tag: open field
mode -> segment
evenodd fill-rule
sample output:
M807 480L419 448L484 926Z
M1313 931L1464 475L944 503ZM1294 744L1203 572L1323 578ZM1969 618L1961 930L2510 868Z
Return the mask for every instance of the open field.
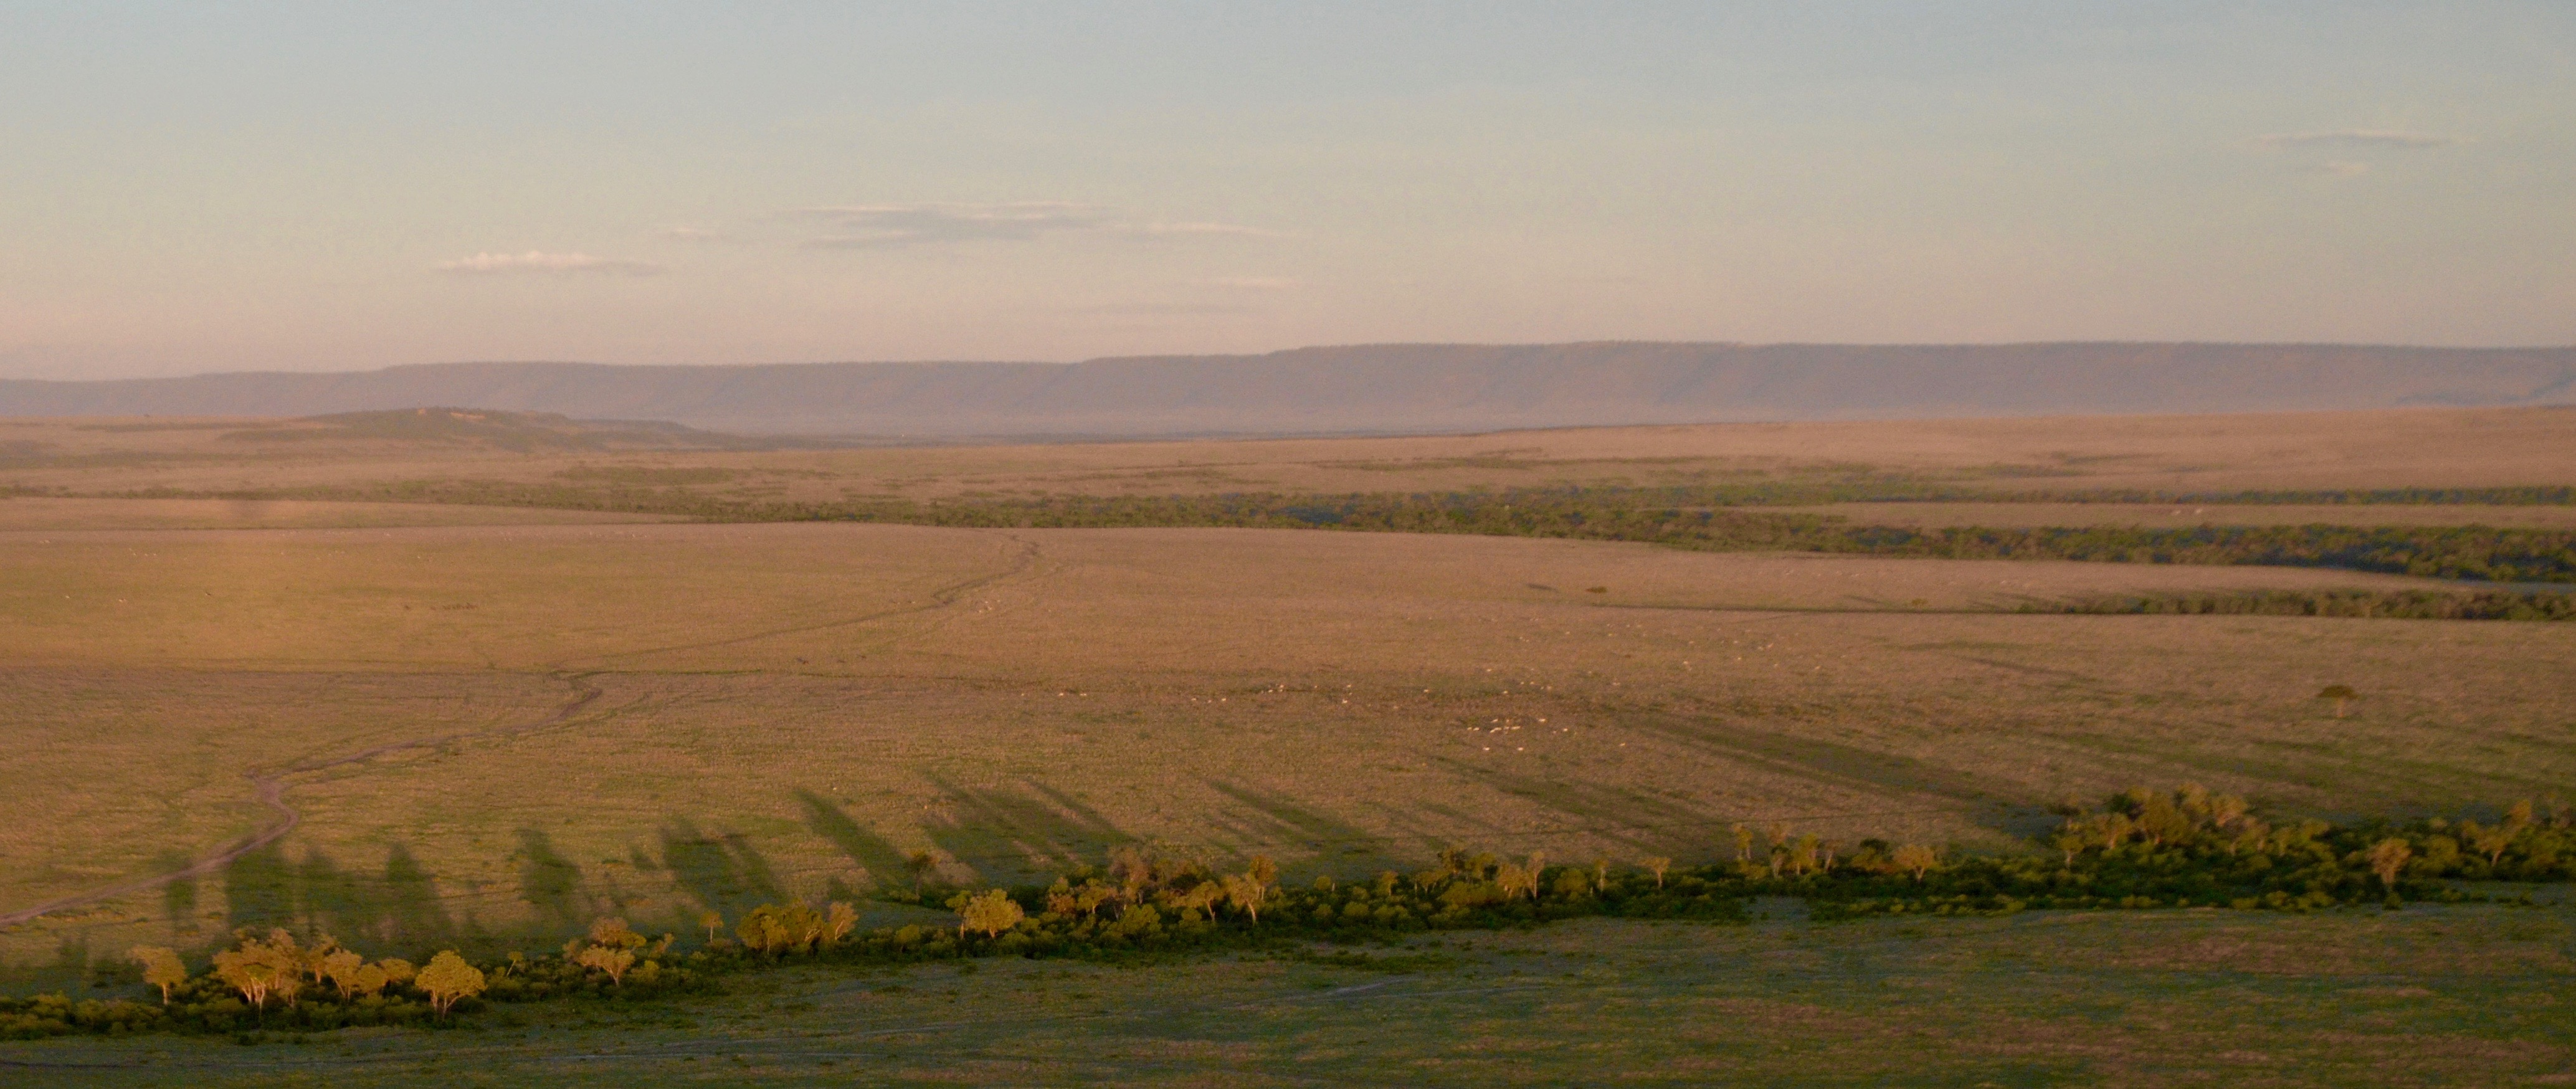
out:
M20 496L0 503L0 533L39 530L345 529L461 525L613 524L670 521L668 516L488 506L274 500L49 498Z
M280 912L381 928L408 916L445 932L574 926L596 910L674 921L700 905L887 881L909 850L943 851L955 877L1007 878L1139 840L1281 856L1295 868L1363 872L1459 842L1587 856L1710 856L1729 822L1785 820L1831 833L1987 841L2057 796L2195 779L2291 811L2443 808L2553 790L2576 776L2563 673L2576 633L2561 625L2270 618L2033 616L1989 611L2029 599L2157 590L2420 585L2420 581L2331 571L1697 554L1610 543L1224 530L994 531L851 525L434 527L377 530L16 533L0 537L8 715L22 755L9 803L7 905L37 903L140 874L275 823L255 784L273 777L303 824L223 876L51 917L9 935L16 963L48 962L65 939L106 949L170 927L209 935ZM2366 692L2350 719L2308 697L2329 682Z
M1956 1086L2563 1085L2576 1044L2563 984L2576 967L2576 916L2560 909L2422 908L2291 917L2191 911L1736 927L1593 920L1522 932L1456 934L1358 951L1353 963L1262 957L1122 967L1014 959L864 972L798 969L741 981L725 998L678 1003L539 1005L464 1033L352 1030L247 1047L216 1039L60 1040L0 1049L19 1074L67 1086L377 1084L742 1085L941 1084L1304 1085L1319 1084L1546 1085L1577 1083Z
M1317 493L1436 491L1567 485L1662 486L1885 474L2006 493L2133 489L2173 491L2566 485L2576 457L2576 408L2396 410L2375 412L1623 427L1400 438L1198 441L810 450L506 447L465 431L447 439L354 436L345 441L260 442L225 437L278 429L277 422L249 420L0 420L0 484L61 489L102 496L157 488L193 492L368 488L407 482L469 479L578 488L651 487L744 501L826 502L868 497L932 499L986 495L1169 495L1255 491Z
M2060 797L2196 780L2282 816L2449 813L2576 787L2576 624L2260 616L2043 615L2018 608L2113 596L2442 589L2457 583L2325 569L1695 552L1613 541L1256 529L992 529L844 523L718 524L540 508L131 496L135 490L272 493L462 480L757 499L1448 489L1898 478L1996 490L2016 503L1839 504L1814 510L1870 525L2573 525L2564 505L2395 504L2159 506L2034 501L2039 491L2563 486L2576 478L2576 411L2430 411L2363 416L1641 428L1419 439L858 450L502 449L444 440L225 442L221 427L116 431L15 423L1 484L86 494L0 498L0 719L12 757L0 842L0 988L125 993L94 968L137 940L201 949L238 925L299 924L377 947L547 948L601 914L688 933L699 911L883 888L925 849L949 882L1017 881L1134 843L1281 860L1294 880L1410 867L1453 843L1577 860L1720 856L1735 822L1987 849L2046 826ZM484 1030L459 1066L492 1078L828 1079L856 1064L882 1081L967 1069L1006 1081L1203 1079L1210 1064L1298 1063L1327 1079L1400 1062L1429 1082L1576 1079L1617 1040L1660 1049L1638 1075L1701 1081L1727 1069L1878 1083L1919 1069L1888 1057L1945 1040L1926 1083L2422 1080L2564 1068L2529 972L2442 973L2474 949L2565 960L2568 921L2554 910L2295 919L2168 914L1970 924L1923 939L1875 924L1717 929L1613 924L1473 939L1423 978L1389 984L1415 1033L1381 1032L1390 1008L1318 997L1391 978L1295 963L1216 961L1134 969L1004 963L968 980L921 968L905 987L957 987L958 1019L871 998L886 980L792 973L710 1006L648 1012L653 1042L747 1057L566 1068L549 1059L631 1030L574 1020ZM365 1059L315 1078L413 1077L424 1037L357 1033L291 1055ZM881 1030L900 1050L805 1049L798 1034ZM136 1055L50 1043L0 1048L0 1058ZM1798 1050L1855 1033L1884 1043L1870 1058ZM1547 962L1555 998L1495 997ZM2152 959L2222 949L2278 970ZM1226 997L1262 1014L1175 1019ZM2359 691L2345 715L2316 693L2338 683ZM306 1068L238 1067L245 1084ZM2346 951L2290 966L2288 947Z

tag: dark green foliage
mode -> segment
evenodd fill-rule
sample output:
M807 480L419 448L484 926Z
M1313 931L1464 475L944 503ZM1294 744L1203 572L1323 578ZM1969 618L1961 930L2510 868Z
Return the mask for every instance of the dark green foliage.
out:
M725 521L850 521L988 528L1228 527L1462 534L1627 541L1704 551L1787 550L1906 557L2322 567L2498 582L2576 582L2576 531L2455 526L2284 526L1948 528L1854 525L1839 517L1730 509L1751 504L1838 502L1870 498L1994 500L1993 496L1876 477L1841 483L1658 488L1559 488L1453 493L1381 493L1334 496L1262 494L1144 497L1054 497L917 502L897 500L797 503L729 499L676 488L593 488L466 481L409 482L371 488L225 494L221 498L346 499L490 504L686 515Z
M2018 610L2027 613L2308 616L2401 619L2554 621L2576 620L2576 594L2552 591L2513 592L2491 591L2448 593L2420 591L2295 591L2276 590L2232 593L2196 593L2102 597L2062 603L2030 603Z

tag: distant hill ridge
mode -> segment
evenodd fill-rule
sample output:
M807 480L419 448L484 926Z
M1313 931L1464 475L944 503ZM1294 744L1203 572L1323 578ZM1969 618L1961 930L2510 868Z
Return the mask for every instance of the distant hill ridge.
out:
M1818 419L2276 411L2576 403L2576 348L2490 349L2170 343L2078 343L1945 346L1767 345L1608 342L1547 345L1374 345L1306 348L1260 355L1108 358L1070 364L958 362L648 366L534 362L425 364L349 373L241 373L94 382L0 380L0 416L310 415L446 405L624 420L663 420L734 433L956 437L1366 433L1455 431L1518 427Z

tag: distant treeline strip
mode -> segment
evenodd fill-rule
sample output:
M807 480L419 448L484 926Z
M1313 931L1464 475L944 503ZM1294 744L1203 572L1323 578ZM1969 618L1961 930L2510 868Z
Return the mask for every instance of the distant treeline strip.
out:
M2576 594L2555 591L2450 593L2419 591L2271 591L2106 596L2059 603L2030 603L2019 607L2020 612L2113 615L2242 615L2455 620L2576 621Z
M2007 496L1987 495L1982 501L2099 503L2103 504L2248 505L2446 505L2555 506L2576 505L2576 486L2528 486L2491 488L2427 488L2303 490L2256 490L2225 492L2179 492L2125 489L2096 489L2059 493L2018 493Z
M794 502L733 499L680 488L587 487L479 481L419 481L366 487L221 494L216 498L323 499L489 504L682 515L725 521L849 521L982 528L1238 527L1487 535L1640 542L1698 551L1803 551L1898 557L2317 567L2496 582L2576 582L2576 531L2465 526L2346 526L2321 523L2290 526L1931 528L1855 524L1829 515L1741 510L1709 488L1546 488L1487 492L1365 493L1332 496L1256 493L1191 496L1055 496L918 501L899 499Z

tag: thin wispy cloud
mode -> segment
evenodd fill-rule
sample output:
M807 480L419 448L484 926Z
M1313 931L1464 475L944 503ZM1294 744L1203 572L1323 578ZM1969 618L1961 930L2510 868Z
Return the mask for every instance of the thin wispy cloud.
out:
M2276 149L2301 148L2370 148L2421 149L2451 146L2464 142L2458 138L2446 135L2394 130L2354 129L2318 132L2270 134L2257 137L2253 141L2257 146Z
M1212 222L1177 222L1173 223L1146 223L1132 228L1139 233L1150 235L1180 235L1225 236L1260 238L1284 238L1289 236L1284 232L1251 226Z
M1247 225L1200 221L1171 222L1130 220L1109 209L1077 202L1027 201L996 203L927 202L808 207L779 213L785 219L821 224L822 232L802 240L806 247L830 249L886 250L955 243L1032 241L1055 235L1084 234L1154 238L1214 237L1282 238L1286 233Z
M662 237L680 241L695 242L714 242L731 240L730 236L718 231L687 225L674 225L661 232Z
M929 203L835 206L795 209L783 214L791 218L823 223L828 233L806 239L804 246L833 249L897 249L934 244L979 241L1028 241L1054 233L1096 229L1107 224L1108 216L1092 206L1063 202L1017 202L994 204Z
M1303 286L1303 281L1291 278L1269 277L1223 277L1199 281L1207 286L1244 291L1287 291Z
M666 271L663 266L644 261L599 257L579 252L551 253L532 250L524 253L479 253L473 256L439 263L433 267L440 272L472 275L518 273L653 275Z

